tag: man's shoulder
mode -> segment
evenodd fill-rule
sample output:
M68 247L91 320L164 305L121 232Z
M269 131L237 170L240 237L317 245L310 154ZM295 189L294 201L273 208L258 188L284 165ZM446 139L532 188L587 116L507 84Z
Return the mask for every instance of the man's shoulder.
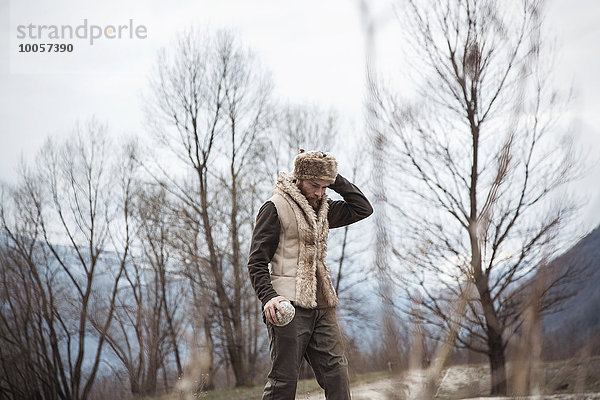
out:
M274 193L270 199L268 199L266 203L271 203L273 207L281 211L282 207L286 207L289 205L288 204L284 197L277 193Z
M259 210L259 214L263 212L272 211L274 210L276 213L276 207L274 203L271 198L267 200L261 205L261 206Z
M261 206L256 216L256 220L257 224L261 226L265 224L268 225L272 224L279 220L279 217L277 209L272 201L266 200Z
M273 210L274 214L277 216L281 223L287 225L291 223L296 221L295 214L293 209L288 200L281 194L276 193L266 202L272 205L262 205L268 210Z

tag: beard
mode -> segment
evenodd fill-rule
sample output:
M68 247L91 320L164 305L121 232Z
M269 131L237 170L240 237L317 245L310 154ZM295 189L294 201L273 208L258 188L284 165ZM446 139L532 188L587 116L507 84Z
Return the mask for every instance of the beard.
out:
M318 210L318 209L320 205L320 198L315 196L316 197L307 197L307 199L309 203L313 208L313 209Z
M303 187L302 181L298 180L295 183L298 188L302 194L307 200L313 209L316 211L319 209L322 197L319 197L315 195L309 195L310 192Z

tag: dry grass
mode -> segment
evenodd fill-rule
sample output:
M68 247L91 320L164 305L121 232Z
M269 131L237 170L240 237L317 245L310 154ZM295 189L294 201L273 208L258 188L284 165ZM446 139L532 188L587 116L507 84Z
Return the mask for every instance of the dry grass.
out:
M544 363L544 384L542 388L543 394L569 394L587 392L587 393L600 392L600 357L596 356L586 360L576 359ZM448 400L483 397L488 396L490 388L489 366L482 364L462 365L449 367L442 372L440 383L434 399ZM250 388L223 389L201 394L194 398L200 400L250 400L258 399L262 396L263 385L258 385ZM406 374L392 375L387 372L377 372L352 376L351 381L353 390L377 381L387 381L386 385L382 385L388 394L391 388L400 389L406 381ZM297 399L312 399L322 392L315 379L298 381ZM154 400L179 400L177 393ZM404 398L400 390L395 390L395 398ZM509 377L511 373L511 365L509 364Z
M600 392L600 357L593 357L587 360L573 359L561 361L549 362L544 364L544 378L541 390L542 394L567 394L591 392ZM461 365L449 368L445 372L436 398L446 400L485 396L489 395L490 385L489 365ZM508 373L510 377L512 365L508 364ZM509 381L509 391L512 386Z
M234 388L222 389L209 392L204 392L194 397L199 400L253 400L260 399L263 392L264 384L248 388ZM301 399L318 393L322 393L323 391L318 384L315 379L307 379L298 382L297 391L297 398ZM352 385L358 385L374 381L389 376L389 372L373 372L351 376L350 380ZM171 394L152 399L145 400L180 400L180 395L176 393Z

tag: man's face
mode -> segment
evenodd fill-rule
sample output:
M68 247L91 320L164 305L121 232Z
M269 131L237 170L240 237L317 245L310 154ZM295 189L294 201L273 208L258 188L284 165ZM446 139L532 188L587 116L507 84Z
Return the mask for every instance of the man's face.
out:
M319 202L329 184L327 181L319 179L314 179L306 180L298 179L296 183L297 186L301 192L307 199L310 205L314 208L318 208Z

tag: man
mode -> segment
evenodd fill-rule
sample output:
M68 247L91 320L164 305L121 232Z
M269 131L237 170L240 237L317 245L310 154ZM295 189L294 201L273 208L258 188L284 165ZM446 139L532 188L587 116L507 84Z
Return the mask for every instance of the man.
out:
M309 362L328 400L350 399L347 365L335 312L338 300L326 262L328 229L345 226L365 218L373 212L371 205L359 189L337 173L337 162L332 155L318 151L303 152L302 148L294 161L294 175L280 173L271 198L260 209L257 217L250 250L248 266L251 282L262 305L269 336L272 365L264 391L263 400L294 400L298 375L303 356ZM276 326L278 322L275 311L285 314L280 304L284 301L290 301L296 308L295 318L286 326ZM327 187L339 193L344 200L334 201L328 199L325 193Z

